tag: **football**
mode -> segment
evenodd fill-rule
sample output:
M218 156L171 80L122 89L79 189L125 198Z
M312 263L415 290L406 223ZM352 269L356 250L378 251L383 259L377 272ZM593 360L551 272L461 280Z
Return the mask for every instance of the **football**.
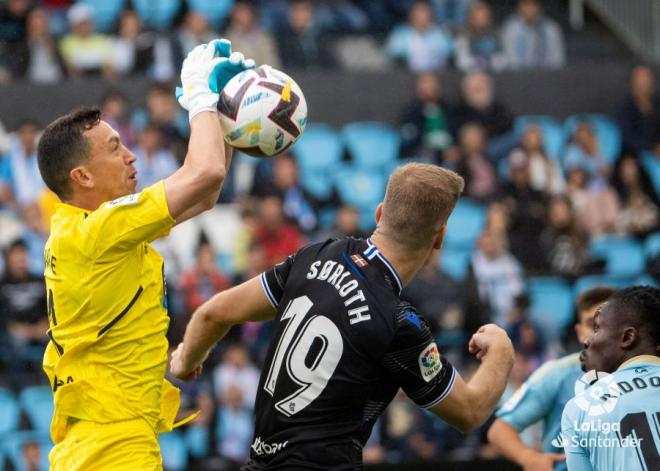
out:
M218 104L220 120L226 141L234 148L246 154L257 157L272 157L288 149L300 136L305 128L307 120L307 104L301 89L293 79L286 74L267 65L263 65L255 69L245 71L232 78L222 91Z

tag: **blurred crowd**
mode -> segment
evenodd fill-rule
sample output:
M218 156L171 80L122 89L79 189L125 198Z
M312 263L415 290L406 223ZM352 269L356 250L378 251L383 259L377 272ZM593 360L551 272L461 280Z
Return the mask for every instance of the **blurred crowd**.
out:
M631 70L628 97L617 116L575 116L561 125L547 117L517 117L498 98L489 73L509 68L560 67L565 61L562 32L537 0L521 0L503 25L494 25L490 3L479 0L391 1L170 1L156 2L129 1L8 0L0 8L0 81L27 80L46 84L100 73L110 81L100 104L104 119L119 131L123 143L136 154L140 189L173 173L183 162L189 130L187 116L175 101L169 81L175 77L182 57L195 45L221 35L232 40L234 47L259 62L287 68L363 67L340 43L347 36L376 66L378 54L417 74L415 98L402 112L397 135L397 162L424 161L454 169L466 179L464 199L485 210L485 221L466 257L466 272L458 275L443 262L444 252L433 257L403 293L431 323L440 348L467 378L475 367L465 347L470 334L481 324L494 321L508 329L518 354L505 399L545 360L577 348L571 332L548 332L532 319L527 284L530 277L560 277L570 283L588 275L607 273L609 262L596 257L590 245L599 238L617 236L642 243L656 236L660 226L660 101L652 69L642 64ZM155 243L166 260L171 345L176 346L193 311L214 294L253 277L307 243L334 237L369 235L374 222L336 190L315 193L294 146L293 153L271 159L235 158L218 205L210 214L174 230L172 237ZM0 369L0 386L17 394L27 386L46 383L40 367L48 326L43 270L43 250L57 198L44 187L36 163L36 146L44 124L26 118L11 132L0 131ZM252 439L253 401L272 326L250 323L233 329L206 364L204 376L182 387L182 417L197 409L202 414L184 430L187 460L227 470L246 459ZM396 398L377 425L365 452L365 461L401 463L423 460L493 458L481 430L465 437L418 409L403 396ZM144 108L135 108L110 82L131 73L152 77ZM458 100L444 97L439 73L448 66L465 71ZM644 261L649 283L660 279L658 256ZM532 430L526 438L532 443L540 438ZM347 150L341 158L349 163L353 157ZM95 9L106 8L100 21Z
M73 79L101 75L110 81L137 74L159 81L175 80L181 60L195 45L220 36L230 39L236 49L258 62L289 69L346 68L383 69L393 62L415 73L438 72L453 66L463 71L474 70L493 71L528 68L557 68L565 64L565 47L561 29L555 21L545 15L540 0L520 0L515 11L503 20L501 25L495 24L491 3L480 0L390 0L375 2L359 0L348 1L274 0L237 1L165 0L154 2L142 0L8 0L0 6L0 84L22 79L43 84L55 84L67 77Z

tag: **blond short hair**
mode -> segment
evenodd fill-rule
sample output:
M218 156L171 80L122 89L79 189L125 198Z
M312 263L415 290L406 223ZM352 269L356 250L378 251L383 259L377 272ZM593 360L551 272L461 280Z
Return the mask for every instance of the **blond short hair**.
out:
M434 236L447 221L464 187L464 179L455 172L431 164L411 163L399 167L392 173L389 179L385 196L382 215L379 225L381 232L394 242L412 249L422 248L431 242Z

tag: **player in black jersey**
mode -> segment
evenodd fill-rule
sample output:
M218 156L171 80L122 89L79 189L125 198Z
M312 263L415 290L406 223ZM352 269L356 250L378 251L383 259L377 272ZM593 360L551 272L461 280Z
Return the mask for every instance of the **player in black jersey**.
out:
M513 348L505 332L494 324L483 326L472 337L467 348L483 363L468 384L440 354L427 324L412 306L400 300L400 291L416 274L433 250L440 249L446 229L446 222L464 186L461 176L433 165L409 164L399 168L390 176L384 202L376 211L377 228L369 240L354 239L332 240L307 246L262 275L215 296L194 313L182 343L172 355L171 372L180 379L193 378L212 347L235 324L247 321L277 319L261 379L255 405L256 425L250 460L243 470L284 469L361 470L363 449L374 423L401 387L412 400L464 432L480 426L491 414L504 389L513 361Z

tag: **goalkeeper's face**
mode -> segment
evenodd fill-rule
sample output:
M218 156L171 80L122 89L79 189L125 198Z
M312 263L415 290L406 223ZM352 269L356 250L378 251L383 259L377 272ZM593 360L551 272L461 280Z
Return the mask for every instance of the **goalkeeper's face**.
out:
M106 121L101 121L98 125L85 132L90 144L89 153L90 157L85 166L90 174L90 182L93 186L95 192L107 202L135 192L138 183L136 170L133 165L137 157L121 143L119 134Z

